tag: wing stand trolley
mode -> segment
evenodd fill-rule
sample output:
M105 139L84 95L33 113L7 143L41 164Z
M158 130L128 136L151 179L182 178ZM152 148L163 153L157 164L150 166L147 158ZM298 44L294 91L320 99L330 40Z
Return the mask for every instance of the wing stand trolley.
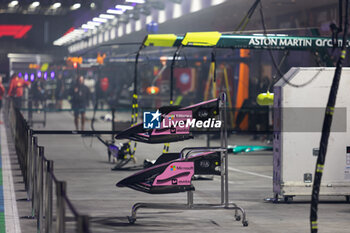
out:
M234 210L234 217L236 221L242 221L243 226L248 226L245 210L234 203L229 201L228 161L227 140L226 111L226 102L227 100L226 93L222 93L218 99L219 105L219 117L222 123L220 134L221 143L220 147L189 147L182 149L177 159L161 163L145 169L130 176L117 183L117 187L128 187L140 191L152 194L161 194L187 192L187 203L182 204L168 203L137 203L133 205L131 214L128 218L129 223L134 224L137 219L137 211L142 208L149 209L161 209L192 210L210 210L221 209ZM194 204L194 186L190 183L194 175L204 175L202 174L219 175L221 178L221 202L217 204ZM205 166L202 164L208 164Z

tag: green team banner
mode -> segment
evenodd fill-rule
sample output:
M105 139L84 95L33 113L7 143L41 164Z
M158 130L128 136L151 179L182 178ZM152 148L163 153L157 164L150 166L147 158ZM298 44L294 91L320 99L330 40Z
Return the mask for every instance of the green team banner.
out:
M254 49L277 49L302 50L324 48L332 48L333 46L331 38L325 37L301 37L281 35L243 35L223 34L219 32L190 32L185 34L185 36L177 36L173 34L155 34L149 35L145 38L144 43L147 46L157 46L170 47L174 46L201 47L233 48ZM340 39L337 41L340 48L342 45L343 41ZM347 39L347 46L350 46L350 41Z

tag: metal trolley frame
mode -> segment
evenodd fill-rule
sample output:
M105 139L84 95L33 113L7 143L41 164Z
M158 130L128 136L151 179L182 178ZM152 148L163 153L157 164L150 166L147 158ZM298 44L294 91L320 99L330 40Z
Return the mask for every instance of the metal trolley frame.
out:
M229 201L229 188L228 165L227 138L226 105L226 93L222 93L220 96L219 107L220 112L219 115L222 125L220 135L221 147L188 147L183 149L180 154L182 158L188 158L191 154L199 152L220 152L221 156L221 204L194 204L194 200L193 191L187 191L187 204L155 203L137 203L132 206L131 216L128 216L129 223L134 224L137 218L137 211L142 208L149 209L165 209L188 210L204 210L225 209L234 210L235 214L234 216L236 221L242 221L243 226L248 226L248 222L246 217L246 213L244 209ZM240 211L242 215L239 215L238 211Z

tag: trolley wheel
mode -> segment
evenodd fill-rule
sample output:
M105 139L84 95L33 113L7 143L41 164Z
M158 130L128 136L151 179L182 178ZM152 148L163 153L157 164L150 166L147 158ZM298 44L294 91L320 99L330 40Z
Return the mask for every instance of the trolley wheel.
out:
M242 216L239 215L235 216L235 220L238 221L242 220L241 219L241 217Z
M244 227L247 227L248 225L248 221L247 220L242 222Z
M131 216L127 216L128 220L130 224L134 224L136 222L136 218L134 218Z

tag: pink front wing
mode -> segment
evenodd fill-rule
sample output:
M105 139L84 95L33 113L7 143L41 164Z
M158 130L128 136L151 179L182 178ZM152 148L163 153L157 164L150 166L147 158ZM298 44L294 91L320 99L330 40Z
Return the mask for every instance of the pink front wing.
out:
M173 162L175 163L170 163L163 173L157 176L153 183L153 186L160 186L179 185L191 185L191 181L192 177L194 174L194 163L192 162Z

